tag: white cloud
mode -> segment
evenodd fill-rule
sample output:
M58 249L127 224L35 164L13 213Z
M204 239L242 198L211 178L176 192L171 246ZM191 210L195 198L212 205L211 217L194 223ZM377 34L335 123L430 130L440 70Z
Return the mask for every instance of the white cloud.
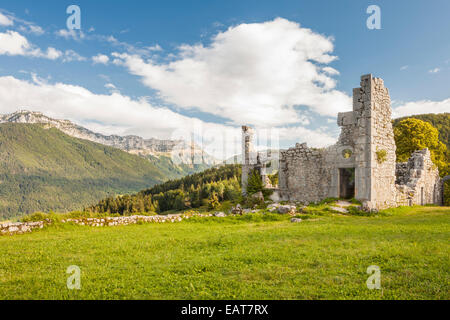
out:
M428 71L430 73L438 73L440 70L440 68L435 68Z
M109 90L109 92L114 93L120 93L120 92L115 85L111 83L108 83L104 85L105 88Z
M66 40L71 39L79 41L85 38L85 34L80 30L71 29L73 30L65 29L61 29L57 31L54 33L58 36L65 38Z
M146 49L148 49L150 51L163 51L163 49L157 44L155 45L146 47Z
M400 67L401 72L402 71L407 69L410 67L407 65L403 65L405 66Z
M0 55L6 55L17 56L15 55L43 58L54 60L61 58L63 62L78 61L84 61L87 59L72 50L66 50L64 53L61 51L52 47L48 47L46 51L44 51L30 43L27 38L15 31L10 30L5 33L0 33Z
M24 33L30 33L36 35L41 35L45 33L45 31L39 26L34 23L17 17L13 14L6 11L2 9L0 9L0 26L11 26L16 25L18 30Z
M115 85L111 83L107 83L106 85L105 83L105 88L112 89L116 89L116 86Z
M335 69L331 67L326 67L322 68L322 70L323 71L328 74L331 75L337 75L341 74Z
M435 101L425 100L410 102L405 103L397 107L393 108L393 113L394 117L402 117L411 115L433 113L439 113L450 112L450 98L440 101Z
M249 124L267 126L274 126L297 123L301 120L294 106L303 105L322 115L335 116L337 112L351 110L351 99L346 94L335 89L336 82L330 75L337 74L337 70L323 66L337 59L332 55L333 47L332 39L316 33L297 24L284 19L279 18L269 22L238 25L214 36L210 45L181 45L175 60L165 64L158 63L152 59L144 60L142 56L125 53L114 53L114 63L128 68L129 72L142 78L142 82L150 88L158 90L162 99L185 109L197 108L201 111L226 118L233 124Z
M316 131L308 129L303 127L298 126L296 127L277 128L279 135L280 140L284 141L307 142L309 146L314 147L323 147L331 145L336 143L336 138L329 135L320 131Z
M0 33L0 55L25 55L28 50L29 50L31 46L25 37L14 31L9 30L4 33Z
M19 26L18 30L19 29L22 32L27 33L31 33L37 35L41 35L45 33L44 31L41 27L30 23L26 23L26 24Z
M109 57L103 54L99 54L97 55L92 57L93 63L96 64L104 64L104 65L108 64L109 60Z
M12 26L14 23L12 18L3 14L0 11L0 26Z
M54 48L50 47L49 47L45 56L49 59L54 60L60 58L62 56L62 52Z
M52 60L57 59L62 56L62 52L52 47L49 47L46 52L44 52L30 43L28 41L25 37L18 33L19 32L9 30L4 33L0 33L0 55L8 55L15 56L15 55L36 57L45 58Z
M64 54L63 62L81 61L86 61L87 59L79 54L73 50L66 50Z
M30 24L28 27L29 27L29 31L34 34L39 35L41 35L45 33L43 29L39 26Z

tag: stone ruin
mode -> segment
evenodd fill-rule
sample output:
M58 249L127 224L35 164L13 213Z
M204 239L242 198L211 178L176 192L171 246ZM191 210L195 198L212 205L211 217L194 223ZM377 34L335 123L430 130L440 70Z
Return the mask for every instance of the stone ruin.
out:
M278 186L265 186L273 188L272 200L297 201L304 203L317 202L328 197L339 198L354 198L361 201L365 210L378 210L401 205L443 204L443 183L439 176L438 170L431 161L429 149L417 150L406 163L396 163L396 148L391 119L391 103L389 93L382 79L373 77L369 74L361 77L360 87L353 89L353 111L338 113L337 123L342 128L337 144L321 149L310 148L304 143L297 143L295 147L280 151L278 177ZM252 128L243 125L242 130L243 163L242 168L242 193L246 195L247 180L251 171L255 169L259 171L265 184L268 180L265 171L265 166L252 149L254 134Z

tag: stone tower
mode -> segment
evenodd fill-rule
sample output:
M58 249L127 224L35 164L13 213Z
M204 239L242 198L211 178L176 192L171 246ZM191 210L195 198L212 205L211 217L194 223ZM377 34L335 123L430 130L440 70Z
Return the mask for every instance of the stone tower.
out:
M353 111L338 114L338 123L342 128L337 146L341 149L347 148L353 152L353 159L355 191L355 198L363 202L366 209L380 209L395 206L395 199L396 189L395 185L396 163L396 149L391 121L391 109L388 89L384 87L383 79L373 78L371 74L361 76L360 87L353 89Z

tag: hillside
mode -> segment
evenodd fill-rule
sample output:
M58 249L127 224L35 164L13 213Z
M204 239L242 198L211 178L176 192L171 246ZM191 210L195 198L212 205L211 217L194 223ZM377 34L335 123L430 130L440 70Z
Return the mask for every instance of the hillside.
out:
M228 200L232 201L238 199L241 192L240 185L241 165L226 165L213 168L178 179L169 181L144 190L132 195L128 195L113 197L109 197L86 209L89 211L100 213L113 213L126 214L148 212L157 212L159 213L171 210L181 210L191 208L198 208L205 205L211 206L211 209L219 205L219 202Z
M165 175L156 165L141 157L127 153L118 149L85 140L71 137L54 128L46 129L41 124L23 124L5 123L0 125L0 220L40 210L55 210L62 211L79 209L111 194L117 194L135 192L162 182L167 179Z

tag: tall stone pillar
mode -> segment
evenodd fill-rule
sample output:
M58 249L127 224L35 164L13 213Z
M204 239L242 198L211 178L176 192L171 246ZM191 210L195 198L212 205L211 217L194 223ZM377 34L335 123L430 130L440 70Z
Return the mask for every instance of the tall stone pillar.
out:
M360 150L357 160L356 184L360 189L357 195L367 209L383 209L388 207L395 206L396 190L395 186L396 148L391 120L391 104L388 89L384 87L384 83L382 79L378 78L373 78L371 74L361 76L361 88L355 90L358 98L354 101L354 110L359 112L359 138L356 144L356 148Z
M248 177L255 164L254 161L253 145L253 141L254 133L252 128L248 126L242 126L242 174L241 178L242 188L242 193L244 196L248 194L247 193Z

